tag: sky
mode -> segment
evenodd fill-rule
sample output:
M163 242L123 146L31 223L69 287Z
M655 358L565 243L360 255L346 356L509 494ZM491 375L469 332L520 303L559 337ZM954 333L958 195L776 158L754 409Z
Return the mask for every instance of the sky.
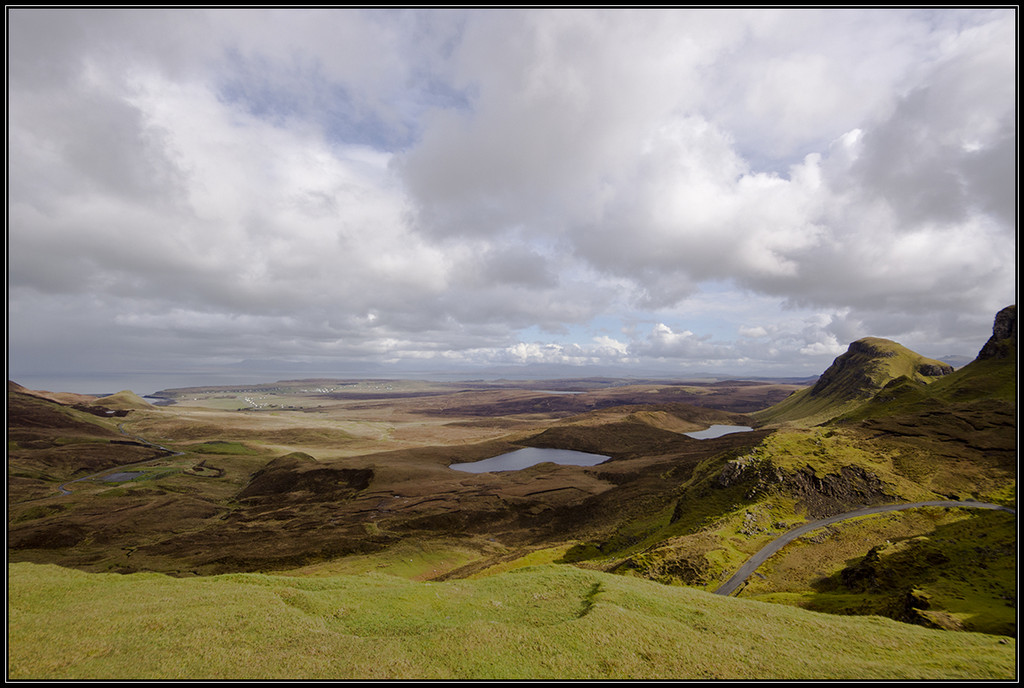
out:
M989 336L996 311L1016 301L1016 9L628 10L540 10L40 9L7 8L8 378L31 387L83 393L321 376L364 377L427 375L809 376L819 374L857 338L884 336L930 357L974 356Z

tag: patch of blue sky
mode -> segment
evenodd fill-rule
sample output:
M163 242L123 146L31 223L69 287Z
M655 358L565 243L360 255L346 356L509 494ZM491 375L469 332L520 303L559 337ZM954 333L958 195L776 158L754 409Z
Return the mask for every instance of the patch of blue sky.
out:
M547 327L539 325L535 325L519 330L516 336L520 341L529 343L538 342L567 346L576 344L585 349L594 347L596 337L607 337L621 341L625 341L629 338L623 333L624 325L623 319L616 315L602 315L594 318L585 323L563 323L555 327Z
M433 73L425 69L418 69L413 72L412 78L414 82L412 91L415 95L415 102L417 106L417 112L409 114L419 114L423 109L430 108L450 109L468 111L472 109L472 103L476 98L478 90L476 86L459 89L446 82Z
M761 319L767 317L777 318L781 300L775 297L760 295L738 288L733 282L726 280L715 280L701 283L698 291L673 307L655 310L645 313L633 313L629 316L639 321L653 321L662 322L675 330L689 330L700 336L710 335L717 341L728 341L736 339L738 328L762 325Z
M218 94L222 101L245 110L250 115L278 126L285 126L292 120L311 122L319 126L328 140L335 143L364 145L379 150L395 150L407 146L415 137L415 124L411 118L385 119L373 108L358 101L344 84L329 81L316 66L311 67L275 65L260 57L244 58L237 54L229 54L230 69L219 85Z
M750 174L760 174L771 175L790 182L793 167L801 164L808 153L826 151L834 138L822 136L809 141L803 141L800 150L787 155L773 156L759 149L756 145L748 147L740 143L737 147L737 153L743 158L749 169Z
M588 342L591 337L589 325L562 324L555 326L532 325L518 331L516 335L519 341L530 343L538 342L548 344L557 344L561 345L582 344Z
M422 132L421 120L424 112L433 109L470 110L473 89L458 90L426 69L413 70L408 83L383 102L372 103L362 98L345 84L329 79L317 63L286 65L272 62L261 56L246 57L232 51L226 54L227 71L219 86L218 94L222 101L243 109L252 116L283 127L291 120L311 121L320 127L329 141L341 145L364 145L380 151L394 152L409 148L416 143Z

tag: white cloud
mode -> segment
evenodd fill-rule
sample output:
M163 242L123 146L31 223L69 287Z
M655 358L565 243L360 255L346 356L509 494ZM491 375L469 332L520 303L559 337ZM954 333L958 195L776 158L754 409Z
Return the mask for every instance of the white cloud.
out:
M118 369L126 340L164 361L175 358L467 362L728 366L805 371L861 335L905 337L969 355L985 339L994 312L1015 298L1015 24L1013 11L845 10L839 22L834 11L164 11L15 10L9 13L9 299L12 372L64 361ZM47 342L63 317L109 358ZM627 331L613 339L597 323L621 322ZM553 333L550 341L522 342L524 331Z
M750 327L746 326L739 326L738 332L742 337L751 338L758 338L767 336L768 332L764 327L758 326L754 326Z

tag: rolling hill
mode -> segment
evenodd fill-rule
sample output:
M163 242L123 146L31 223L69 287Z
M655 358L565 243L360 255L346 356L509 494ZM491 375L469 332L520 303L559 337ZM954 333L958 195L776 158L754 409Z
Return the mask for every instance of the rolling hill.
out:
M947 633L876 618L837 617L776 605L719 597L698 591L563 566L534 567L474 580L422 583L381 575L307 577L234 574L201 579L177 579L157 574L88 574L68 569L22 563L9 567L9 679L117 680L160 679L338 680L713 679L735 680L886 679L942 680L967 679L1009 680L1015 676L1015 641L973 633Z
M706 464L682 490L670 527L663 528L643 551L622 550L621 570L667 582L706 585L778 533L791 527L793 515L822 518L861 506L940 499L989 501L1014 507L1016 496L1016 347L1015 306L997 315L993 336L974 361L960 370L933 377L935 363L886 340L862 340L852 346L813 386L754 416L761 422L771 422L775 430L749 453ZM1013 517L936 508L931 515L905 513L832 528L781 553L752 580L743 595L841 613L878 614L929 625L1015 634L1016 542ZM845 584L855 580L858 567L872 569L872 585Z
M793 393L787 400L751 415L761 423L799 422L805 425L813 425L828 421L860 405L897 380L913 384L927 384L953 372L953 367L940 361L926 358L890 340L869 337L851 343L847 352L838 357L813 386Z

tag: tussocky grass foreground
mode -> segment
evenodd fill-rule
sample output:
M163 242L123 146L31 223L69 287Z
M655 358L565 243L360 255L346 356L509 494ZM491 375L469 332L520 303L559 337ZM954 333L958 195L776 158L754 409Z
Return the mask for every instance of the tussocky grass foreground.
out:
M790 607L716 596L696 589L664 586L645 580L562 566L533 567L473 580L417 582L380 574L315 577L234 573L204 578L176 578L154 573L124 575L81 572L52 565L9 564L9 679L754 679L1012 679L1015 675L1015 639L987 635L938 631L879 618L830 616Z

